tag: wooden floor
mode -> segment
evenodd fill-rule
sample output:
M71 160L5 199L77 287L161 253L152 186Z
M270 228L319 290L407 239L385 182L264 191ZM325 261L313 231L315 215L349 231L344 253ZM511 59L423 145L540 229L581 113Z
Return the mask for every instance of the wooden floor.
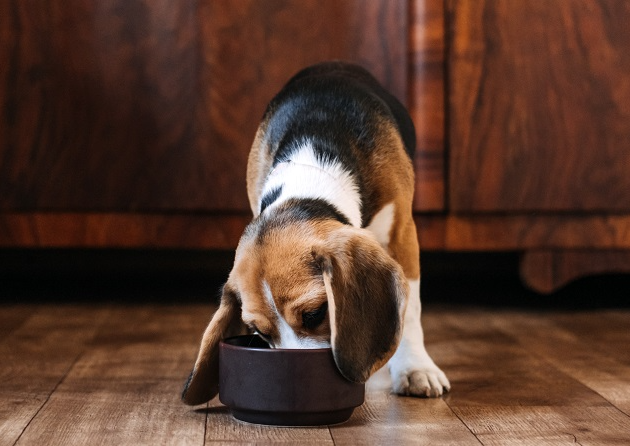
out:
M274 428L236 423L216 400L206 407L190 408L179 402L179 393L195 356L199 338L212 310L209 305L193 304L169 305L161 304L3 304L0 308L0 445L31 445L250 444L421 445L569 444L614 445L630 444L630 310L603 310L575 312L476 309L464 306L428 308L423 315L429 351L450 377L453 391L441 399L402 398L388 394L386 374L380 373L369 382L366 401L344 425L316 428Z

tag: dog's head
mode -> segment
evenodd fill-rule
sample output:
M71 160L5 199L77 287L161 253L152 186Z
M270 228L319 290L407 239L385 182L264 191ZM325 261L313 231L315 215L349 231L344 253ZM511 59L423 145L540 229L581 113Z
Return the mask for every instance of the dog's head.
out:
M268 219L260 216L249 225L238 246L234 266L224 287L220 305L204 333L196 363L182 394L183 401L191 405L200 404L214 397L218 391L218 343L222 338L248 331L258 332L273 348L314 348L331 346L337 367L348 380L362 383L389 359L398 345L408 292L408 286L401 268L385 251L367 230L355 228L333 220Z

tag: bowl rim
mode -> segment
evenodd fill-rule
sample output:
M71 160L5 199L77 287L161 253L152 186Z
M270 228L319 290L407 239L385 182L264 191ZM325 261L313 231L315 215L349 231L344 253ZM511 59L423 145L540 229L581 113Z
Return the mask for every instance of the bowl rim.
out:
M258 337L264 341L260 336L253 334L249 334L243 335L232 336L225 338L220 341L220 347L236 350L251 351L257 351L266 352L270 354L285 352L302 352L300 353L308 352L313 353L332 352L332 347L308 348L301 349L297 348L275 348L271 347L267 348L259 347L252 347L236 345L228 343L227 341L234 339L253 336L254 337Z

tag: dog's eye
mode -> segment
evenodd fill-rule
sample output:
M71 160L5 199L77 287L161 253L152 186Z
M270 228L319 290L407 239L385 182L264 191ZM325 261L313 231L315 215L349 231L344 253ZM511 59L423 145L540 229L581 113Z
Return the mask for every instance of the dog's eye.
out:
M317 309L317 310L309 312L303 312L302 317L303 327L311 330L317 328L324 320L326 316L328 307L328 303L327 302Z

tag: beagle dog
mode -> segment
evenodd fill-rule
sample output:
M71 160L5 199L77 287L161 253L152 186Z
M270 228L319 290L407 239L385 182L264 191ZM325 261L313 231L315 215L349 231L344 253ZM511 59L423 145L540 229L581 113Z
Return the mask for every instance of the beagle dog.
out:
M244 231L237 248L233 268L223 288L220 304L203 335L198 356L181 398L191 406L207 402L218 393L218 343L224 337L254 331L274 348L293 349L331 347L338 370L350 381L365 382L372 373L388 363L395 394L435 397L450 389L449 381L425 350L421 324L419 247L412 209L414 178L412 159L415 147L415 130L406 109L362 67L340 62L327 62L308 67L294 76L269 104L254 139L247 165L247 191L254 218Z

